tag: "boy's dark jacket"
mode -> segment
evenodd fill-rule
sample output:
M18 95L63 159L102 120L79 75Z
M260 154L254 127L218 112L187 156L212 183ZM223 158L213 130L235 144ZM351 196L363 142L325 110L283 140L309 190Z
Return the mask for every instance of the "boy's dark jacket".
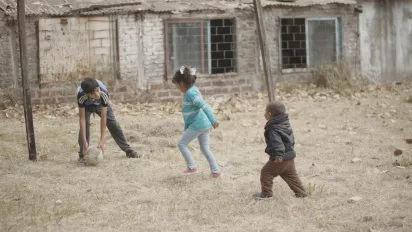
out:
M267 122L265 126L265 130L264 135L267 146L265 152L269 155L272 160L277 156L283 157L283 160L290 160L296 158L296 153L294 149L294 138L292 129L290 124L289 119L287 114L281 114L276 116Z

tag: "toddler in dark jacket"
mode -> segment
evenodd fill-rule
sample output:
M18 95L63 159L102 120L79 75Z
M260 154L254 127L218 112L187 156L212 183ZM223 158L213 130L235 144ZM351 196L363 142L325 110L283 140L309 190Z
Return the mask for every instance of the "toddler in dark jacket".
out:
M269 160L262 169L260 179L262 192L255 195L255 199L268 199L273 197L272 187L274 178L280 176L294 192L296 197L306 197L307 194L297 174L294 159L296 157L296 153L294 149L294 138L293 133L285 107L281 102L271 102L266 106L265 117L267 121L264 134L267 146L265 151L269 156Z

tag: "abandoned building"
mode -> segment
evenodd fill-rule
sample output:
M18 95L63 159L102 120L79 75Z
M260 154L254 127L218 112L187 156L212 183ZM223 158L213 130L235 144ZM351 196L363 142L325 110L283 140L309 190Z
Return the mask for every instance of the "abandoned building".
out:
M120 101L139 101L180 99L181 93L173 88L170 80L176 70L183 64L197 68L198 85L205 95L242 92L262 89L262 73L259 43L252 0L212 1L188 0L175 0L165 1L149 0L135 1L117 0L113 1L91 0L87 4L72 0L26 0L28 61L33 103L60 103L75 100L75 91L81 79L88 76L95 77L107 83L113 99ZM365 7L360 8L355 0L297 0L293 2L262 0L264 11L264 20L273 74L277 81L311 81L313 69L322 64L345 60L356 75L368 74L371 80L389 81L396 76L399 80L412 74L411 44L412 28L411 3L405 0L385 5L384 1L363 0L359 3ZM16 13L16 0L0 0L0 88L4 93L20 86L19 53ZM378 15L383 12L388 19L394 18L389 25ZM380 27L372 27L370 23L378 23ZM400 11L401 16L393 12ZM383 36L385 40L376 37ZM373 11L380 8L380 12Z

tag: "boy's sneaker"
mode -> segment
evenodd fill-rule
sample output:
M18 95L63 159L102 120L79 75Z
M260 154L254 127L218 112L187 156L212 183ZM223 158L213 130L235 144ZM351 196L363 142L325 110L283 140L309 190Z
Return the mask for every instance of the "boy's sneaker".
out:
M273 196L266 195L262 193L257 193L259 194L256 194L253 196L255 200L268 200L273 198Z
M80 164L85 164L86 162L84 158L83 157L79 157L78 162Z
M138 153L132 150L132 151L127 152L126 155L128 158L141 158L142 157L141 154Z
M221 177L222 175L222 174L220 171L216 173L212 172L210 176L213 178L216 178L214 179Z
M189 175L194 174L198 172L197 169L198 168L191 168L193 169L188 168L188 169L184 171L185 176L186 175Z

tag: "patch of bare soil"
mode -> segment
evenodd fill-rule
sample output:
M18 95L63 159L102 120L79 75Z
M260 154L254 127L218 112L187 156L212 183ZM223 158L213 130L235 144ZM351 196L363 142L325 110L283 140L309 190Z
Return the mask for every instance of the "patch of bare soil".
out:
M412 154L412 145L406 142L412 138L412 121L411 86L391 84L383 86L368 86L356 92L323 90L310 86L279 86L278 98L286 103L296 137L297 169L310 195L307 199L297 199L280 178L275 179L274 189L275 197L272 201L253 201L252 194L260 191L259 175L261 168L268 158L264 153L263 127L265 123L263 113L266 102L266 95L258 93L210 97L206 99L214 109L221 126L211 134L211 145L224 174L220 180L209 179L210 169L195 140L190 146L201 173L193 176L182 176L186 164L176 145L183 131L183 122L179 103L125 104L114 104L115 113L131 145L146 155L140 159L127 159L108 134L104 161L94 168L77 164L77 133L78 129L77 110L75 105L62 105L58 107L42 106L35 108L35 127L38 152L44 158L34 163L28 160L22 108L17 106L0 111L0 147L0 231L289 231L412 231L412 167L410 161ZM97 142L99 131L98 116L92 119L92 144ZM394 154L397 148L402 154Z

